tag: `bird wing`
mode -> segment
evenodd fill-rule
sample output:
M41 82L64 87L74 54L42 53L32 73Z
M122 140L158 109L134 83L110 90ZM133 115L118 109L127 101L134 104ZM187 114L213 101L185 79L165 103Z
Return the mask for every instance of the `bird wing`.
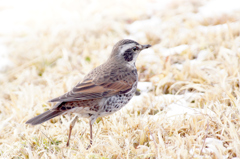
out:
M48 102L60 102L75 101L92 99L108 97L111 96L128 92L130 90L131 90L133 83L134 85L135 80L127 80L129 81L124 80L120 80L112 82L108 82L110 81L108 80L105 82L97 83L95 82L91 79L87 79L82 82L76 85L72 90L61 96L53 99Z

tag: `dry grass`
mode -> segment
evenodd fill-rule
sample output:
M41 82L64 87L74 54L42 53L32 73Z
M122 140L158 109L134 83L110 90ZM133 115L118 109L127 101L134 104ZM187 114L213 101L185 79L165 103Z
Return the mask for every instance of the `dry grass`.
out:
M45 1L37 2L25 1L6 4L1 7L0 17L7 19L0 29L1 45L6 46L13 65L1 72L0 81L0 158L7 158L227 158L240 157L240 106L240 29L240 12L221 13L208 16L202 16L199 9L209 1L174 1L163 6L154 1L140 1L135 0L130 3L126 1L117 2L111 1L65 1ZM89 150L85 149L89 142L89 127L87 119L80 119L74 127L70 147L66 147L67 135L71 116L64 116L55 118L41 125L33 127L25 124L26 120L43 112L53 106L47 100L58 96L69 90L92 69L105 61L110 53L115 42L127 36L143 44L148 43L154 46L139 56L137 66L141 81L153 82L153 90L136 97L122 110L110 116L98 120L93 127L94 134L93 147ZM146 20L153 17L160 20L152 23L143 21L134 28L133 23L138 20ZM17 14L11 14L14 10ZM131 27L137 32L131 31Z

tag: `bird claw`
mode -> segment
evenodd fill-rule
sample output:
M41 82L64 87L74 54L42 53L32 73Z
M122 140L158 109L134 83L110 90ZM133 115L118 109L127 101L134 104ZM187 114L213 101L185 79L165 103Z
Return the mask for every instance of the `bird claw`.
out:
M90 149L92 145L90 144L91 145L87 145L89 146L85 149L88 150Z
M68 148L70 145L68 141L66 145Z

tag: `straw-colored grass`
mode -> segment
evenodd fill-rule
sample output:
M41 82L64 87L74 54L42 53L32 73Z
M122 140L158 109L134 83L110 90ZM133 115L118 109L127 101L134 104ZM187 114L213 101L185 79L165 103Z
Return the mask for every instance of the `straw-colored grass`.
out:
M2 5L0 14L1 22L0 31L1 45L7 48L9 60L13 63L0 72L0 158L227 158L240 157L240 59L240 10L209 15L204 15L201 10L209 1L186 0L163 3L159 1L117 1L62 1L14 1ZM131 102L120 111L112 115L97 120L93 126L93 147L86 151L89 141L89 126L88 119L79 119L73 130L70 147L65 147L68 136L69 124L73 116L63 116L55 118L38 126L31 126L24 124L27 120L51 108L53 105L47 101L68 91L90 71L105 61L108 57L114 44L124 38L131 38L143 44L151 44L152 48L143 52L138 58L137 65L139 76L141 82L151 82L153 86L151 90L133 98Z

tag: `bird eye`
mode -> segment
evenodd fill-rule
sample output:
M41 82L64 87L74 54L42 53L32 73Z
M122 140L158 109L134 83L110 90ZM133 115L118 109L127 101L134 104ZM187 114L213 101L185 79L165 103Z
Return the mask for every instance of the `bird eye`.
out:
M135 46L134 48L133 46L133 51L139 50L137 49L139 48Z

